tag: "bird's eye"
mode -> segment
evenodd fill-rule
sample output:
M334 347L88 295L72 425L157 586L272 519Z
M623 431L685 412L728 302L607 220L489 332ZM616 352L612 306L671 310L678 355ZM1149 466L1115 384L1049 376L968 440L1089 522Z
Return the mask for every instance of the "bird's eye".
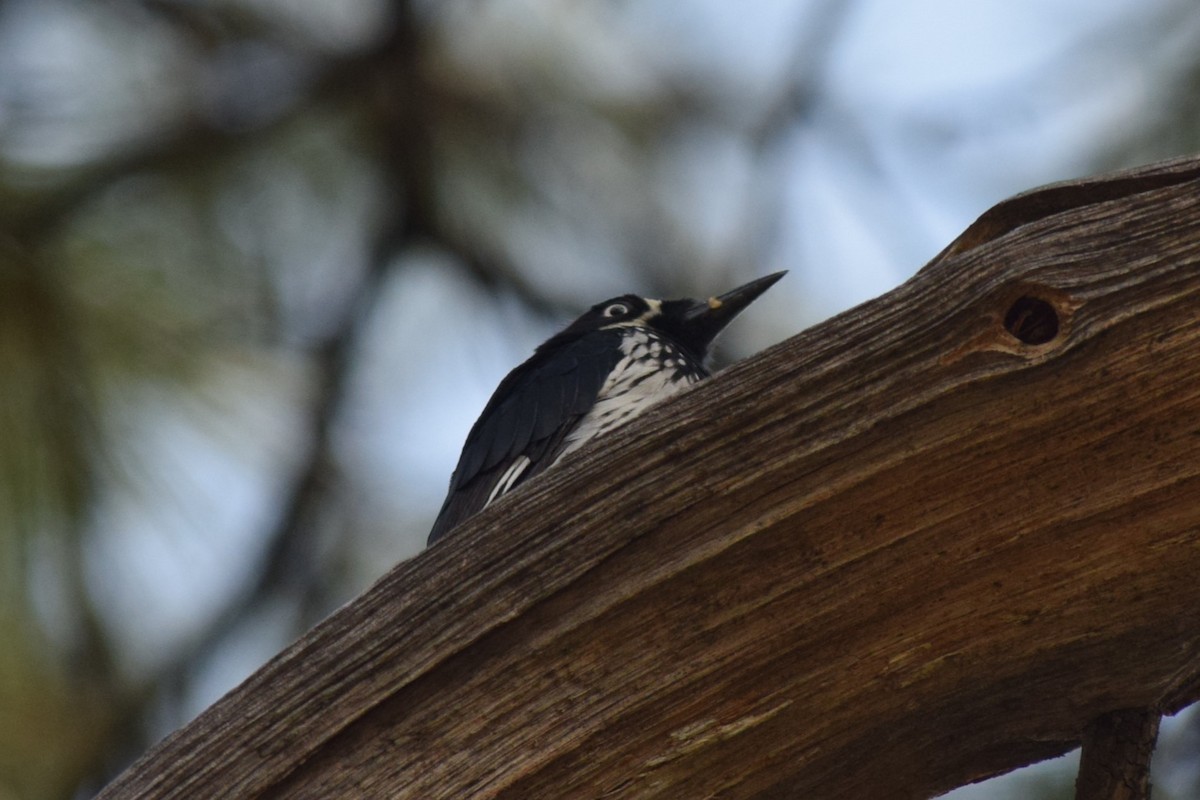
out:
M602 315L607 318L612 318L624 316L628 314L630 310L628 305L624 303L618 302L607 306L602 310Z

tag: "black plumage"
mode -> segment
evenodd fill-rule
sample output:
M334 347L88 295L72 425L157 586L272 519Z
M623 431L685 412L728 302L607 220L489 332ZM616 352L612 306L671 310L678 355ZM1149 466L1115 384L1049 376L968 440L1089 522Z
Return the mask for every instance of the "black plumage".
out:
M542 344L529 359L510 372L499 385L467 437L442 508L429 536L430 544L499 497L540 472L591 437L623 423L663 397L708 375L705 365L709 346L726 324L785 273L779 271L709 301L687 300L658 301L627 294L596 305L565 329Z

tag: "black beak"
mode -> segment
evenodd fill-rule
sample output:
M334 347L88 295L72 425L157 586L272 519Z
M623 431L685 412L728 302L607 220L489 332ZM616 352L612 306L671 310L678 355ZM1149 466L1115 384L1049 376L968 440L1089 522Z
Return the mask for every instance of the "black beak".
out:
M768 275L745 284L722 295L698 302L684 313L684 318L690 332L702 348L706 348L727 325L744 309L786 274L786 270Z

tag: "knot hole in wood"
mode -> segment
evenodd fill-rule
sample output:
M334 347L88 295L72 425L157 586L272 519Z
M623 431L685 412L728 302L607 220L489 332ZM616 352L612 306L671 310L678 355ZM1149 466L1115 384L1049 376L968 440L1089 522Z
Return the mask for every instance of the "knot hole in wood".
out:
M1003 324L1006 330L1019 341L1028 345L1040 345L1048 343L1058 336L1060 329L1059 312L1050 301L1031 294L1023 294L1014 301L1005 314Z

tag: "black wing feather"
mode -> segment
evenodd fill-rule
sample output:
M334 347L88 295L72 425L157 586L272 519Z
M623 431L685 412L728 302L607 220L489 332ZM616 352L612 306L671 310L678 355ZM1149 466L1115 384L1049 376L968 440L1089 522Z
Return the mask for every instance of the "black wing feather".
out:
M429 544L483 508L496 484L516 459L525 455L531 462L509 490L548 467L559 453L568 434L593 405L607 377L621 356L618 330L598 330L564 340L554 337L530 358L511 372L500 384L467 437L445 501L428 539Z

